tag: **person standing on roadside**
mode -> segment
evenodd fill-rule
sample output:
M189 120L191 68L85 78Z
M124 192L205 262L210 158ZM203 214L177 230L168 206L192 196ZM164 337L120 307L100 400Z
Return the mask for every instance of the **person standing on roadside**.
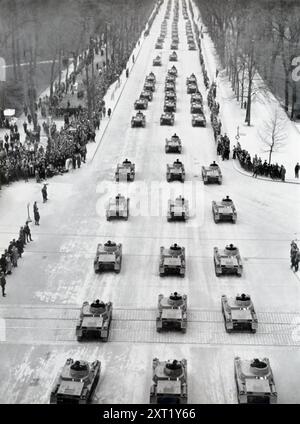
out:
M295 172L295 178L297 178L298 180L299 176L299 174L300 166L298 161L297 163L294 170Z
M39 225L40 217L39 211L38 208L35 208L34 211L34 215L35 225Z
M5 276L3 271L1 271L0 276L0 283L2 290L2 296L4 297L6 296L5 291L6 281Z
M45 183L41 191L42 192L43 202L43 203L47 202L48 199L47 194L48 196L47 191L47 186Z
M28 223L28 221L26 221L26 223L24 227L24 232L27 243L30 241L34 241L33 240L31 237L31 233Z
M15 244L14 244L12 248L11 257L13 267L17 267L18 266L17 263L19 255L18 250Z

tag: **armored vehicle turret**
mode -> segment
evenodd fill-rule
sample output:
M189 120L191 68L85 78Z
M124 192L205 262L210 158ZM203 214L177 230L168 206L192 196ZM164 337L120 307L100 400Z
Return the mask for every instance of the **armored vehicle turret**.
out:
M203 166L202 167L202 176L204 184L212 183L216 183L221 184L222 182L222 174L219 166L215 161L207 167Z
M174 65L169 69L168 70L168 74L171 75L175 75L176 78L178 74L178 73L177 69L175 65Z
M97 360L91 363L81 360L74 361L72 358L68 358L54 384L50 396L50 404L85 404L91 401L100 377L101 366L101 362Z
M185 169L183 163L177 159L172 165L168 164L167 163L167 167L166 178L168 182L170 182L176 180L180 180L178 181L184 182L185 178Z
M235 274L241 277L243 267L241 257L238 248L232 244L228 244L224 249L219 249L218 247L214 247L214 257L215 271L217 276L224 274Z
M239 294L233 298L229 298L225 295L222 295L221 299L221 303L222 311L224 318L225 328L228 333L235 332L248 332L255 333L258 327L258 322L253 303L251 299L250 295L244 294Z
M114 219L123 219L128 220L129 214L129 198L126 198L120 194L119 194L113 198L110 198L109 201L106 211L106 216L107 220Z
M165 112L161 115L160 120L160 125L169 125L173 126L175 118L174 117L174 113L172 112Z
M158 297L158 312L156 320L156 328L159 333L163 330L179 330L185 333L187 328L187 296L174 292L170 296L166 297L161 293Z
M146 81L154 83L156 82L156 78L154 73L152 71L149 73L150 74L146 76Z
M181 196L180 196L173 200L169 199L168 203L168 207L167 220L169 221L182 220L186 221L188 219L189 215L189 205L188 200L187 200Z
M83 303L80 313L80 317L76 326L76 332L77 340L80 341L85 338L91 338L99 340L106 342L108 340L110 327L112 318L112 302L105 303L98 299L90 304L87 301Z
M175 91L169 90L165 92L165 100L172 100L176 101L177 98L176 93Z
M203 104L203 98L200 92L196 92L191 95L190 101L191 105L193 102Z
M160 259L159 270L160 276L171 274L177 274L184 278L186 268L185 257L185 248L180 246L175 243L174 245L170 246L170 248L165 248L161 245L160 252Z
M153 358L153 375L152 377L153 383L150 390L150 404L187 404L187 397L188 393L187 382L187 362L185 358L180 361L175 360L161 361L157 358Z
M137 99L134 103L134 106L135 110L144 110L148 108L148 100L146 99L142 99L141 98Z
M152 101L153 99L153 94L151 90L149 90L143 89L143 90L140 95L140 98L143 99L147 99L148 101Z
M155 83L154 81L150 81L146 78L143 89L146 90L154 92L155 90Z
M192 126L195 127L206 127L206 120L205 116L203 112L199 113L196 113L192 115Z
M158 55L159 56L155 56L157 57L153 59L153 66L160 66L162 65L162 61L160 56Z
M135 164L130 161L126 158L122 163L117 165L117 168L115 173L115 177L117 182L122 181L134 181L135 175Z
M194 73L193 73L188 77L187 77L186 81L186 85L190 84L192 83L197 84L197 79Z
M239 357L235 357L234 362L234 371L237 389L237 394L239 403L244 404L277 404L277 394L272 370L268 358L264 358L260 359L256 358L252 360L244 360Z
M133 116L131 120L131 127L145 127L146 123L145 115L141 112L137 112L136 116Z
M197 102L193 102L191 103L190 112L193 114L203 114L203 108L201 103Z
M102 272L106 270L113 270L117 273L119 273L121 269L122 257L122 243L117 244L109 240L105 244L100 243L98 244L96 254L94 261L94 268L95 272Z
M170 47L171 50L178 50L178 43L174 41L172 41Z
M178 57L177 59L177 54L174 50L169 56L169 60L172 61L177 61Z
M176 101L172 100L165 100L164 105L164 112L176 112Z
M198 87L197 84L192 82L193 83L189 83L187 86L187 94L197 93L196 92L198 91Z
M233 202L229 197L230 196L226 196L226 198L223 198L220 202L214 201L212 201L212 209L214 220L217 223L221 221L230 221L234 223L236 223L237 215L236 209Z

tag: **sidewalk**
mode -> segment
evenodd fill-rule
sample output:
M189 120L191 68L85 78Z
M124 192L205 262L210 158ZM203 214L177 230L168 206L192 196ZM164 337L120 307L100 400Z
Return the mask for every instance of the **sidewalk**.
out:
M264 147L258 135L258 131L262 130L264 122L271 118L273 109L279 108L280 112L285 120L284 125L284 131L287 135L284 147L278 152L274 152L272 156L272 163L284 164L286 171L286 181L290 181L295 183L299 183L294 177L294 169L296 162L300 162L300 143L299 130L296 124L287 118L278 101L269 91L265 90L258 92L252 100L251 117L251 126L249 127L245 122L245 109L241 109L240 104L236 99L235 94L231 88L231 84L224 70L219 71L219 74L216 80L216 69L222 69L212 41L204 25L201 21L201 16L197 7L193 2L195 12L195 20L200 14L200 19L197 23L200 30L202 24L205 32L201 42L205 64L211 82L215 80L217 84L217 100L220 104L220 115L222 123L222 133L226 132L232 141L231 148L235 143L237 132L239 127L239 139L242 149L247 149L252 157L256 154L263 159L268 159L268 153L263 151ZM256 79L254 83L254 88L262 85L262 81Z
M254 179L258 180L266 181L270 182L279 183L298 184L299 186L300 182L299 179L287 179L284 181L279 180L277 179L273 180L273 179L262 176L258 176ZM241 167L239 163L238 159L234 160L232 160L232 165L235 170L241 174L247 177L254 178L253 175L252 177L252 172L248 172Z
M104 97L105 105L107 111L110 107L113 114L116 106L123 91L128 78L126 76L126 67L129 71L129 79L130 77L130 73L139 55L140 50L145 40L144 34L147 24L142 32L138 41L129 58L125 68L117 81L114 82L108 89ZM101 119L100 129L96 131L96 143L87 143L87 151L86 164L93 159L100 145L103 136L109 123L110 120L107 116ZM23 126L23 122L26 121L28 125L27 126L28 130L33 130L33 124L29 125L23 113L17 120L18 129L20 134L20 139L23 144L25 138L25 134ZM38 112L38 121L41 127L41 139L40 144L46 146L47 137L43 130L42 123L46 119L41 117L39 110ZM65 124L62 116L61 118L53 118L53 120L56 124L58 129ZM50 85L39 95L40 98L50 94ZM4 139L5 133L9 134L9 130L5 129L0 129L0 139ZM66 68L62 72L61 80L65 81L67 70ZM74 68L73 62L69 67L69 76ZM105 54L102 58L100 54L95 57L105 60ZM155 6L151 14L150 19L155 10ZM100 61L96 59L95 63ZM133 63L133 55L135 59Z

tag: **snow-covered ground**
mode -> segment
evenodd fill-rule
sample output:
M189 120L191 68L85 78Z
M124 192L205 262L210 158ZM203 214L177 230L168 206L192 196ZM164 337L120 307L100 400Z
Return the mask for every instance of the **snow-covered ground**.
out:
M2 189L0 196L0 249L4 248L10 239L17 235L19 227L26 218L26 205L38 200L41 217L41 227L32 226L33 242L29 244L16 270L7 279L7 298L0 298L1 332L3 341L0 345L0 403L48 403L53 380L67 357L102 360L102 373L94 401L102 403L148 403L151 381L152 359L186 358L188 362L188 381L189 403L237 403L232 360L237 355L247 358L268 356L271 361L280 403L300 403L299 375L300 371L299 345L300 297L300 277L291 271L289 265L289 243L300 232L299 221L300 202L297 185L253 180L238 173L230 161L220 163L224 178L222 185L203 185L200 167L218 159L209 118L207 128L195 128L191 126L190 97L186 92L186 79L192 72L196 74L201 92L206 96L197 51L188 51L180 5L177 93L177 109L174 127L160 126L159 119L163 110L164 82L167 70L173 64L168 61L172 15L168 23L168 35L162 51L153 49L166 8L165 2L153 25L149 36L144 39L141 49L118 101L104 134L100 133L88 164L80 169L49 180L49 203L41 204L40 184L19 182ZM83 301L97 298L114 302L114 316L110 340L107 344L76 342L75 327L79 309ZM258 314L259 328L257 334L226 334L219 301L222 294L234 295L239 292L251 293ZM155 329L155 313L158 293L168 294L175 290L188 294L189 320L187 334L158 334ZM123 243L123 261L121 274L95 274L92 266L97 243L109 240ZM213 246L223 247L233 241L239 248L244 262L244 272L241 278L215 276L213 261ZM158 272L159 246L170 246L174 241L186 247L187 269L185 278L170 277L160 278ZM181 157L186 169L186 183L165 183L166 164L174 161L178 155L164 153L164 140L175 132L182 138L183 150ZM146 113L146 128L130 128L134 102L139 96L146 76L153 69L157 79L154 97ZM109 195L129 192L132 214L127 222L106 222L104 210ZM168 223L166 217L167 200L177 193L183 193L196 208L188 223ZM210 203L228 194L234 199L238 213L237 224L214 224ZM125 185L113 182L116 165L126 157L136 163L136 180ZM162 67L152 67L152 60L158 53L162 54ZM205 111L208 119L209 111L205 100Z
M256 154L264 160L268 160L268 153L265 146L262 141L260 135L264 136L266 134L265 127L265 123L270 121L276 112L282 120L281 125L283 129L280 134L283 136L282 145L272 154L272 163L284 164L286 171L286 181L291 182L299 182L294 176L294 168L297 162L300 162L300 142L299 125L289 120L278 101L274 96L267 88L259 76L255 75L253 92L255 93L253 97L251 112L251 127L245 123L245 109L241 109L240 104L236 99L235 95L231 88L231 84L226 74L225 70L221 70L216 79L216 71L221 69L214 45L201 20L198 9L194 4L195 14L195 19L200 28L203 25L204 34L201 40L204 58L209 78L217 83L217 100L221 104L220 114L222 122L222 131L226 132L234 145L238 126L240 138L239 141L243 149L248 150L252 157ZM239 168L236 162L235 166Z

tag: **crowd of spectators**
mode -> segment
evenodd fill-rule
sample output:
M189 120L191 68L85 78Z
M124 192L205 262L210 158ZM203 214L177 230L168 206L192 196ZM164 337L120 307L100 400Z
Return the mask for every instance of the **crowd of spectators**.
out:
M4 251L0 258L0 272L4 272L4 275L8 275L12 273L13 268L18 267L18 260L21 258L24 251L24 246L31 241L33 241L31 235L31 231L29 227L29 223L27 220L23 227L20 227L19 235L17 239L11 240L8 246Z
M270 165L265 159L264 161L259 157L255 154L252 159L250 153L246 150L241 148L239 141L235 147L234 145L233 152L233 159L238 159L240 164L242 168L249 172L252 172L252 176L256 177L259 175L271 178L272 179L277 179L285 181L286 170L283 165L279 166L278 163L274 164L270 163Z
M40 142L39 137L33 139L26 133L25 141L22 143L19 138L15 139L15 133L19 130L16 124L10 129L10 136L7 135L8 141L0 141L0 185L23 179L27 182L29 178L36 178L37 183L44 179L69 171L71 161L73 168L80 167L82 161L85 162L87 150L86 144L91 141L95 141L95 125L99 125L99 120L95 115L93 120L88 119L87 112L83 110L75 115L66 119L63 127L58 131L55 122L43 123L43 127L44 131L47 135L47 143L43 146Z

